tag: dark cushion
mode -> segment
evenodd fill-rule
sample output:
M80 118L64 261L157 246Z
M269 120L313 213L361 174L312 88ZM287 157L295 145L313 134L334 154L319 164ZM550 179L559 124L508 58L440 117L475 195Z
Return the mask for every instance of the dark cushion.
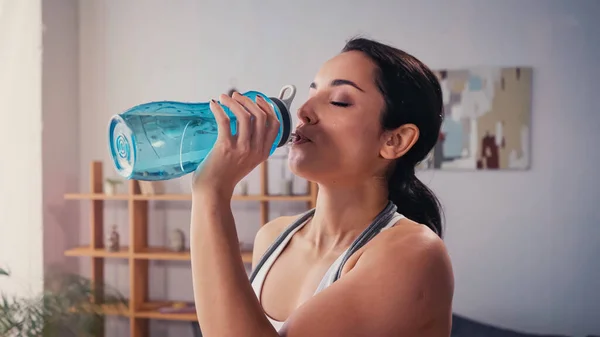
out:
M567 336L549 335L529 334L525 333L498 327L483 323L455 314L453 314L453 323L451 337L569 337Z

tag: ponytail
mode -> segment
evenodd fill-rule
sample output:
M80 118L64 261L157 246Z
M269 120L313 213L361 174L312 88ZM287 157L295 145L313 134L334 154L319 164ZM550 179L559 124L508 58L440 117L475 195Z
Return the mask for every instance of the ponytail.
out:
M414 124L419 130L419 138L408 151L391 166L388 178L389 199L398 207L398 211L412 220L427 226L435 232L438 236L442 237L442 209L439 201L431 190L416 177L414 167L430 153L438 141L441 127L445 115L442 91L437 75L418 59L402 50L376 41L363 38L355 38L347 42L342 52L359 51L371 59L376 66L374 81L386 103L381 113L382 130L393 130L405 124Z
M388 180L389 198L398 208L398 212L417 223L424 224L432 230L441 238L443 234L442 221L442 210L440 202L432 191L422 182L418 178L415 174L415 170L413 166L406 167L400 162L394 167Z

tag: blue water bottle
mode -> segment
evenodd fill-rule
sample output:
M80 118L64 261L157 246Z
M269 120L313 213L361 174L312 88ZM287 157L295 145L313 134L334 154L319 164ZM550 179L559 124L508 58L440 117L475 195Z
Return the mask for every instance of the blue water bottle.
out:
M168 180L180 177L196 170L212 148L217 138L217 124L208 103L187 103L171 101L158 101L141 104L111 118L109 125L109 147L114 166L119 174L125 178L148 181ZM250 91L243 94L254 101L258 95L264 98L273 108L280 122L280 129L272 148L270 154L288 142L291 132L291 119L289 108L297 90L292 84L282 88L278 98L268 97L260 92ZM227 107L221 105L230 118L232 133L236 134L236 117Z

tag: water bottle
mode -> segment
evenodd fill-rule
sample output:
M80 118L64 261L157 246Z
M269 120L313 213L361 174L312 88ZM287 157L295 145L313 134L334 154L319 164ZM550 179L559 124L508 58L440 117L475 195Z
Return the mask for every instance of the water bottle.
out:
M183 176L194 171L209 153L217 139L217 124L208 103L188 103L172 101L157 101L138 105L112 117L109 124L109 149L115 169L123 178L149 181L168 180ZM290 84L282 88L278 97L269 97L257 91L250 91L242 94L255 102L258 95L264 98L271 106L280 122L280 129L271 149L270 154L288 142L291 132L291 118L289 109L297 89ZM232 134L236 133L237 125L235 116L228 108L221 104L226 114L230 117Z

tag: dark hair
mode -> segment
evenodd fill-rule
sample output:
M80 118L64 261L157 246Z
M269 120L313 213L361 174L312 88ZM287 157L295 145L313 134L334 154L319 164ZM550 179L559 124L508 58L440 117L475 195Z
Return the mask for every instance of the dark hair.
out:
M427 157L438 140L443 118L443 107L442 92L438 79L432 71L420 61L406 52L379 42L363 38L354 38L347 42L342 52L357 51L362 52L376 64L375 82L385 101L385 107L382 113L382 126L384 130L391 130L405 124L414 124L419 130L419 138L411 149L403 156L398 159L390 169L388 178L389 198L398 207L398 211L410 219L426 225L442 238L442 215L441 204L432 191L415 176L415 166Z

